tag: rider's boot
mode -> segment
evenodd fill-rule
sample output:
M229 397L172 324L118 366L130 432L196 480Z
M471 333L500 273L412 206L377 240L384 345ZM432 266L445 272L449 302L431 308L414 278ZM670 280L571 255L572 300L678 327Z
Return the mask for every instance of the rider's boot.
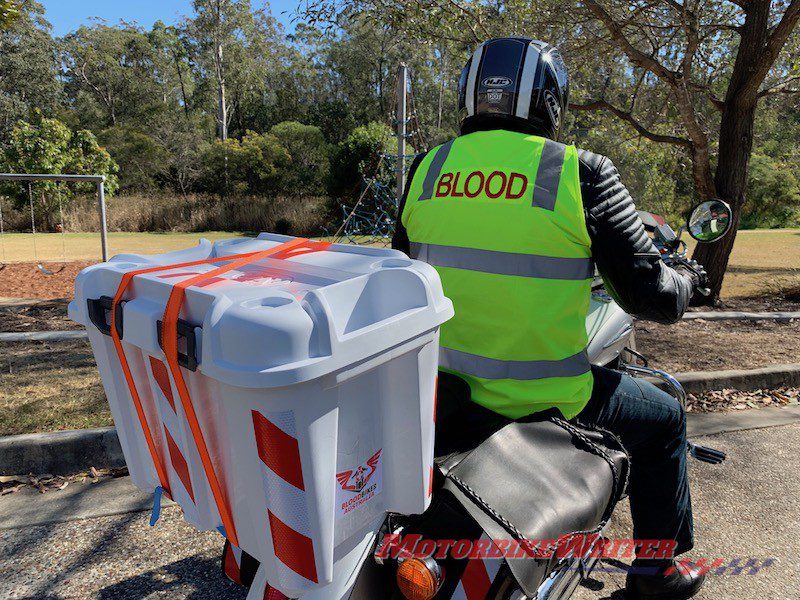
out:
M635 561L626 579L626 598L633 600L686 600L696 595L704 583L705 575L700 567L674 560L664 561Z

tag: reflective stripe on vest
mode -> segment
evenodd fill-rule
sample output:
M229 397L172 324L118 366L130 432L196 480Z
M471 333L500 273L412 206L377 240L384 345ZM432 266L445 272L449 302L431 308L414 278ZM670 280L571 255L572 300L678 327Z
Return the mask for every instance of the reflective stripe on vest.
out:
M449 369L485 379L495 380L499 379L530 380L543 379L553 377L569 377L584 374L590 370L590 363L586 352L582 351L565 359L557 360L514 361L493 359L448 348L440 348L440 366Z
M472 401L513 419L557 406L568 419L579 413L591 396L592 382L591 367L585 350L588 343L586 323L593 273L591 246L581 197L577 149L542 138L500 130L471 133L441 145L424 157L410 182L402 219L408 233L411 256L430 264L438 271L444 291L454 302L455 318L442 325L440 332L440 367L461 376L470 386Z
M566 258L514 253L411 242L411 256L434 266L464 269L502 275L565 280L583 280L593 277L594 266L591 258Z

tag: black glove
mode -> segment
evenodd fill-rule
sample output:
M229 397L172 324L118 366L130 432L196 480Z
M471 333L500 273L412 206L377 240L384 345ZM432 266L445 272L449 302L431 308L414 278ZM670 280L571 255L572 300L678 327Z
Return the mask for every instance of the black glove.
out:
M699 290L707 288L708 276L703 266L693 259L691 260L683 259L674 266L675 270L689 278L692 282L694 288Z

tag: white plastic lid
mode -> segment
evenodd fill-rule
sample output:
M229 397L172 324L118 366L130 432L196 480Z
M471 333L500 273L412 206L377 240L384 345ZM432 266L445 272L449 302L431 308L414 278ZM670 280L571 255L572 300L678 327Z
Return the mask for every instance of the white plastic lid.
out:
M427 264L412 260L396 250L339 244L333 244L326 249L284 260L266 258L227 273L210 282L187 288L181 318L196 327L199 371L225 383L246 387L272 387L300 383L355 365L433 330L453 315L453 305L443 294L437 272ZM113 295L126 271L266 250L294 238L263 233L255 239L240 238L211 243L204 239L192 249L160 255L120 255L83 271L76 280L76 301L70 307L70 316L88 327L95 327L88 318L86 300ZM129 286L123 311L123 340L156 355L161 354L157 326L174 283L217 268L218 263L185 268L175 268L137 276Z

